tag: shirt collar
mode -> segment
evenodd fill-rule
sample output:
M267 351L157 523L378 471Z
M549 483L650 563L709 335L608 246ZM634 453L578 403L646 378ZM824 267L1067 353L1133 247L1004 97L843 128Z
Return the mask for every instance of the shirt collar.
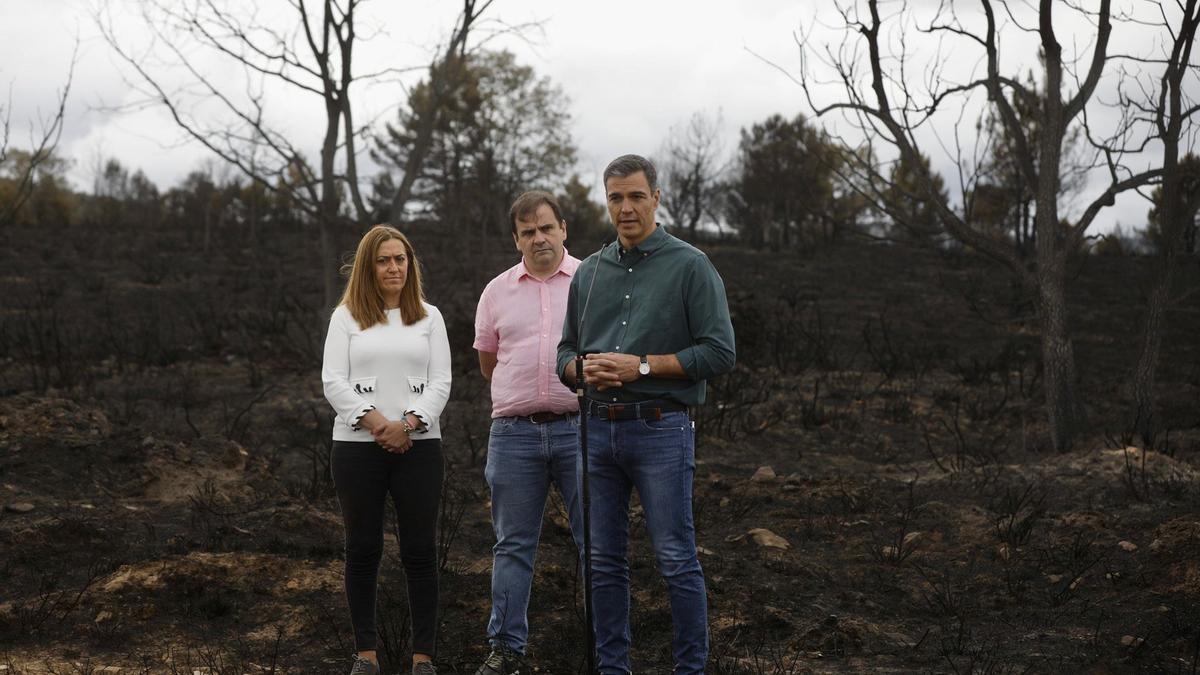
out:
M558 274L562 274L569 278L573 276L580 262L579 260L571 256L568 250L564 247L562 259L558 268L548 279ZM526 276L536 279L529 271L522 258L516 265L517 275L517 281Z
M645 239L624 253L639 252L645 255L649 255L667 243L669 236L662 224L656 223L656 227L652 233ZM618 239L614 248L616 257L620 258L623 250Z

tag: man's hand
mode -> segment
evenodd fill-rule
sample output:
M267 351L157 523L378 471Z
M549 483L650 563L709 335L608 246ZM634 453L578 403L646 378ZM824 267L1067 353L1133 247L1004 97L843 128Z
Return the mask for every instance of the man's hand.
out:
M586 383L595 387L601 391L611 388L621 387L624 383L633 381L639 378L638 367L641 361L640 357L632 354L614 353L599 353L587 355L584 362L584 375Z

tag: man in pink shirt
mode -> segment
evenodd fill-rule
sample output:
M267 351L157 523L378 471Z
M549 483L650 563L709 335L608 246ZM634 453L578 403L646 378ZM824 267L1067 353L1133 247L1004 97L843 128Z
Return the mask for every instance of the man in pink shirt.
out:
M477 308L475 344L483 376L490 381L493 408L485 476L492 493L492 521L496 539L492 579L492 608L487 630L492 651L475 675L525 675L529 670L524 658L528 632L527 612L536 552L548 488L553 481L565 501L576 547L582 551L581 513L576 478L578 403L574 394L561 383L556 372L557 347L561 336L569 286L580 261L565 252L566 226L555 198L547 192L531 191L519 196L510 210L513 238L523 260L494 278L483 291Z

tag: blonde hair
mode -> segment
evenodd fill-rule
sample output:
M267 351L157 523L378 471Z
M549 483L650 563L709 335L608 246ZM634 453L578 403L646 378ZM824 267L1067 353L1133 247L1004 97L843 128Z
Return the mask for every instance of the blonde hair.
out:
M374 226L363 235L351 262L342 267L342 273L348 275L348 281L339 305L346 305L352 316L363 331L379 323L387 323L385 302L377 281L374 263L383 242L394 239L402 242L408 259L408 270L405 284L401 292L399 306L403 323L410 325L426 317L427 312L423 304L424 298L421 279L420 266L410 241L398 229L386 224L380 224Z

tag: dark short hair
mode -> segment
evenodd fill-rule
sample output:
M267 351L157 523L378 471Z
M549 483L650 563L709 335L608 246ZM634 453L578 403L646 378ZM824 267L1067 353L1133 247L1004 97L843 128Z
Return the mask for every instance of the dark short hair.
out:
M657 179L657 172L653 164L647 159L641 156L633 154L625 154L611 161L603 172L603 183L607 189L607 180L612 177L628 177L640 171L644 173L651 192L658 190Z
M531 190L522 194L515 200L510 209L509 215L513 233L516 234L516 224L518 219L526 219L532 216L541 205L548 205L553 212L557 222L561 224L564 219L559 205L556 199L551 193L540 190Z

